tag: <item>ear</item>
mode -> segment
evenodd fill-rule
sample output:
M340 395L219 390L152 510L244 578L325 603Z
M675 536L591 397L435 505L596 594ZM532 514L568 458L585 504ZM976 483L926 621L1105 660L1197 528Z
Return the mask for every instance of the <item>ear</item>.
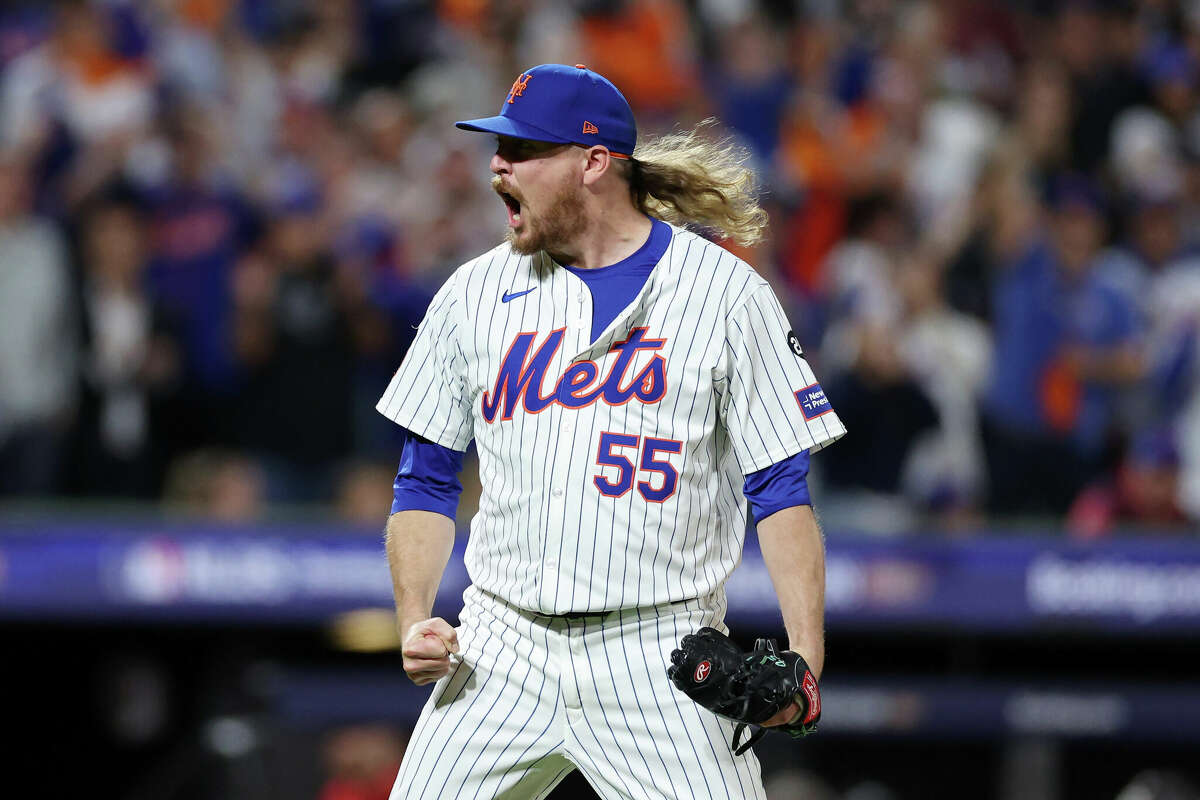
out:
M587 149L585 155L584 168L582 176L584 185L593 185L608 172L611 162L611 156L607 148L597 145Z

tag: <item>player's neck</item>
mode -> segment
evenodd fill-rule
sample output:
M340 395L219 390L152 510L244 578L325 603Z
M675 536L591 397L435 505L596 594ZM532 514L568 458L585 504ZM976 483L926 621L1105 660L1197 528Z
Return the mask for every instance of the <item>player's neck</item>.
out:
M634 253L646 243L653 225L650 219L628 203L600 209L590 214L590 223L575 241L571 243L571 253L550 253L557 262L585 269L599 268L618 263Z

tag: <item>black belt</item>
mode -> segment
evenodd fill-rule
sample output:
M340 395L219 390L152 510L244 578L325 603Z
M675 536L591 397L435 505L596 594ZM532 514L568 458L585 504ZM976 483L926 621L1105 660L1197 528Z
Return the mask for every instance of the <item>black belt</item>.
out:
M555 619L561 619L569 621L578 621L599 620L617 612L617 610L609 610L611 611L589 612L563 614L543 615Z

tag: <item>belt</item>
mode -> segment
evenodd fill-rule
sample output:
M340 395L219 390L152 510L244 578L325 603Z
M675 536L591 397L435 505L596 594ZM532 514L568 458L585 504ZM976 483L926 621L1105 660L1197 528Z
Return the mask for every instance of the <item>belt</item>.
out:
M612 614L616 613L620 610L609 610L611 611L587 612L563 614L551 614L539 615L548 617L552 619L561 619L569 621L578 621L599 620L607 617Z
M551 620L561 620L571 622L598 621L617 615L639 612L645 612L649 615L667 613L694 605L698 609L704 605L704 599L696 598L647 606L601 611L558 614L548 614L520 607L488 591L471 587L480 594L499 604L528 617L535 617Z

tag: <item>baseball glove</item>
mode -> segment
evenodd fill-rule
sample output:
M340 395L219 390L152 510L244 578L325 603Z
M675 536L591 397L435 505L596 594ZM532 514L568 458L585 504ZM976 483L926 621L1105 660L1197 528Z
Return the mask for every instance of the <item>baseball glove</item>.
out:
M675 686L700 705L737 723L731 745L737 755L741 755L769 730L759 726L795 701L801 710L791 723L770 728L798 738L814 733L821 711L820 696L816 681L803 657L792 651L779 652L773 639L758 639L753 650L746 654L728 637L712 627L702 627L697 633L683 636L679 648L672 651L668 676ZM739 739L748 725L757 728L747 741L739 746Z

